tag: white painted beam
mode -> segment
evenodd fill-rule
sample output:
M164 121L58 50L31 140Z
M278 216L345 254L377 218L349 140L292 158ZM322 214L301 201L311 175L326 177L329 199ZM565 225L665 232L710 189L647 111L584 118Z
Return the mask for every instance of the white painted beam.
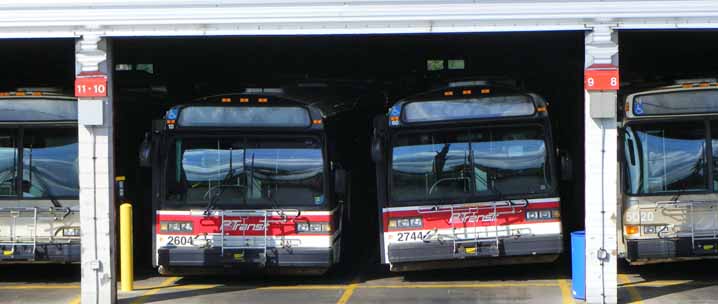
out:
M81 300L83 304L115 303L116 298L115 241L115 218L112 119L112 85L108 86L108 97L99 100L80 98L77 103L101 102L103 106L103 125L87 126L80 124L78 130L79 167L80 177L80 208L82 237L81 248ZM78 40L75 57L77 73L99 71L107 74L109 83L111 84L112 76L111 52L107 40L95 35L87 35ZM82 115L88 115L80 110L78 120L83 121Z
M586 303L617 303L617 243L616 220L618 214L617 205L617 185L618 179L617 152L617 118L591 118L591 103L599 102L610 103L607 107L616 108L616 91L585 91L585 127L584 136L585 158L585 224L586 250L585 254L586 264ZM618 34L608 25L601 25L586 33L585 48L586 54L585 67L594 64L612 64L618 67Z
M247 1L193 0L163 1L139 0L128 1L112 0L30 0L24 1L0 0L0 38L43 37L73 37L89 31L105 36L226 35L271 35L421 33L577 30L610 20L620 28L640 29L677 28L718 28L718 0L624 0L602 1L596 0L552 1L530 0L514 1L504 0L482 1L452 0L428 1L404 0L301 0Z

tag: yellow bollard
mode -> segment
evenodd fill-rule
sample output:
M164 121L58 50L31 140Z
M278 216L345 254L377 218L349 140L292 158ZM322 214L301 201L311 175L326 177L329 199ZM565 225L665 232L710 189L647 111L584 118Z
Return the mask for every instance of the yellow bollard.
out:
M121 258L120 262L121 270L121 291L132 291L134 278L133 267L133 252L132 205L129 203L123 203L120 207L120 242Z

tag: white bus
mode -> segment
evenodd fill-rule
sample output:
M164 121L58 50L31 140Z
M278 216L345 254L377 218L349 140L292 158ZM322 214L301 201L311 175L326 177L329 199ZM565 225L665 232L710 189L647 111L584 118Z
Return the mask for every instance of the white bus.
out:
M80 226L78 198L79 194L78 162L77 107L75 98L42 89L21 89L16 91L0 93L0 251L0 263L35 262L80 263Z
M638 90L626 96L621 130L622 152L620 156L621 169L622 237L620 254L632 264L641 264L718 257L718 161L718 97L718 87L715 80L683 80L674 85Z

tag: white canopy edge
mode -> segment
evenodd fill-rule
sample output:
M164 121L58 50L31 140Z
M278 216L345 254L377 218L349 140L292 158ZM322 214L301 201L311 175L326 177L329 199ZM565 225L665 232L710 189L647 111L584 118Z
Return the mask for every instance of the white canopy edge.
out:
M559 1L511 1L505 0L483 1L419 1L397 0L373 1L365 0L343 1L317 0L222 1L196 0L160 1L142 0L58 0L52 1L29 0L20 2L15 0L0 0L0 38L69 37L77 37L89 32L103 36L260 35L432 33L473 32L584 30L595 24L615 24L615 28L628 29L718 28L718 0L671 0Z

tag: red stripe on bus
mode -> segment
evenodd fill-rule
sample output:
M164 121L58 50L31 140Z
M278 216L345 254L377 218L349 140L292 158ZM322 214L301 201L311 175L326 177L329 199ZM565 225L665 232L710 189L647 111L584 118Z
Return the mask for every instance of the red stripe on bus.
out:
M220 225L221 217L217 216L156 214L156 233L159 235L176 235L185 234L190 235L220 233L221 229ZM283 217L277 216L268 216L269 228L266 235L273 236L310 235L329 235L329 233L314 233L304 232L298 233L296 230L296 223L330 223L331 219L331 215L302 215L298 216L290 216L284 217L285 221L282 221ZM264 221L264 216L225 216L225 235L234 236L262 236L265 234L263 225ZM161 222L169 221L192 222L193 228L192 233L161 232Z
M410 210L388 211L383 211L383 228L384 232L389 232L388 222L390 218L409 218L418 217L422 218L423 227L392 229L391 231L403 230L402 231L435 229L459 228L514 225L521 224L529 224L551 222L560 222L560 219L540 220L526 220L526 210L558 209L560 205L559 202L543 202L539 203L531 203L524 207L515 207L516 213L499 215L495 220L482 221L482 216L494 213L492 208L479 210L469 207L454 208L454 218L452 222L452 213L448 205L439 207L440 212L430 212L422 211L418 208ZM497 207L497 214L506 211L511 211L511 208L505 207ZM425 206L421 210L427 210Z

